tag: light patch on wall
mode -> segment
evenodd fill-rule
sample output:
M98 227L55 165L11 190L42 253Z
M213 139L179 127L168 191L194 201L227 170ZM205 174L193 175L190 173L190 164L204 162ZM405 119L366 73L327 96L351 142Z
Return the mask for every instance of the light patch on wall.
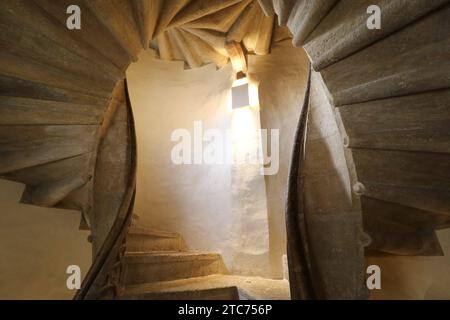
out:
M251 81L247 77L243 77L234 81L231 91L231 107L232 113L231 120L232 148L233 160L235 164L248 164L259 165L259 160L262 160L261 148L261 138L259 112L258 83Z

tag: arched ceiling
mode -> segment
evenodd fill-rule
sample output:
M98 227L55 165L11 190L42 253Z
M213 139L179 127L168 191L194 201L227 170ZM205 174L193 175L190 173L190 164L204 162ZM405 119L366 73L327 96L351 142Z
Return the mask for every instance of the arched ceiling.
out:
M153 39L150 45L158 50L160 58L164 60L178 60L185 61L189 67L194 68L213 62L218 68L228 63L230 56L234 55L235 50L229 50L229 45L240 46L245 54L252 54L263 55L268 54L273 43L292 37L290 33L286 27L280 27L275 21L275 14L263 4L266 0L151 0L149 11L151 15L148 22L149 39Z

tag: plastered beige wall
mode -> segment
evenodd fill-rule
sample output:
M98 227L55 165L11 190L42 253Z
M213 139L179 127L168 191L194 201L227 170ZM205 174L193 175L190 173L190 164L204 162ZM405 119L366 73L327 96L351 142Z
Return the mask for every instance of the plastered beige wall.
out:
M68 290L66 286L67 275L66 271L67 265L80 265L83 278L91 265L91 246L87 241L88 231L78 231L80 212L67 210L43 208L19 203L24 188L23 184L4 180L0 180L0 299L71 299L75 291Z

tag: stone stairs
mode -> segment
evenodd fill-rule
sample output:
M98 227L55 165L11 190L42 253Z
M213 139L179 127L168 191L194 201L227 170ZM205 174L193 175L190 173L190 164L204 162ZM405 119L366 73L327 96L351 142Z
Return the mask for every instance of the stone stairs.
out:
M272 280L255 277L242 277L230 275L224 263L220 254L216 253L193 251L189 250L180 234L139 226L136 215L127 235L126 248L124 259L123 283L124 289L119 299L146 299L155 300L176 299L199 300L227 300L269 298L275 293L264 292L263 288L275 287L278 294L287 299L289 292L287 280ZM245 288L251 288L247 294ZM260 285L270 283L271 286Z
M449 136L448 116L449 72L450 4L448 0L423 1L381 0L374 1L320 0L274 0L259 2L277 14L280 24L286 24L293 36L293 46L303 47L311 61L313 95L318 105L330 105L331 114L338 127L338 139L333 142L334 149L342 146L350 182L350 207L340 207L347 197L342 187L339 198L329 194L330 177L337 176L336 164L320 168L320 172L329 171L316 180L325 188L308 188L303 191L316 208L306 212L308 224L308 240L303 240L316 260L314 270L308 270L310 280L312 272L321 275L312 281L314 289L323 297L334 299L365 297L363 278L356 276L364 273L364 258L372 255L439 256L443 253L435 230L448 228L450 223ZM376 4L381 11L381 28L375 30L367 28L367 8ZM327 244L322 234L325 226L336 218L329 230L336 233L335 238ZM320 101L313 93L322 84L325 98ZM318 164L330 151L325 148L313 163ZM320 142L314 141L317 146L326 145L329 136L325 135ZM311 148L306 147L306 158L312 157ZM306 297L299 289L295 298ZM330 265L340 265L334 273ZM333 204L323 211L322 204ZM341 282L338 291L333 284ZM316 231L311 225L316 218ZM301 282L297 281L296 287L302 287ZM370 236L367 242L364 233Z
M223 287L221 288L199 289L194 288L186 290L181 289L173 291L166 291L160 290L153 292L148 290L144 290L143 292L136 291L127 293L119 298L125 300L241 300L237 287Z
M160 251L173 252L177 252L186 251L186 246L180 234L163 231L139 227L132 225L129 230L127 237L127 248L128 252Z
M228 274L220 254L194 251L189 251L181 235L177 233L139 226L139 216L134 214L126 239L126 252L124 258L123 284L125 289L122 299L149 299L153 300L178 299L225 299L237 297L237 289L232 287L214 288L208 288L200 290L165 291L155 292L145 290L146 285L205 276L216 274ZM138 295L135 289L143 286ZM135 288L130 294L130 288Z
M262 3L278 15L280 24L286 24L293 35L293 45L304 48L311 60L313 71L320 72L336 116L342 123L342 137L354 166L356 180L354 191L360 201L365 231L372 237L368 255L374 251L400 255L443 255L434 230L450 227L450 182L448 178L449 163L448 124L448 108L445 107L450 85L448 55L441 50L448 46L450 37L448 20L450 9L448 0L422 1L340 1L334 0L308 1L304 0L292 1L273 0ZM382 29L374 31L367 28L365 21L369 15L362 14L373 3L382 9Z
M211 295L229 298L231 296L237 299L244 300L290 300L289 288L289 284L287 280L276 280L257 277L253 277L218 274L214 274L198 277L166 281L161 281L132 286L127 287L123 292L122 299L155 299L161 294L162 297L174 297L177 299L188 299L191 297L202 299L214 299Z
M126 253L125 258L125 281L126 285L132 285L158 281L165 281L203 276L213 274L220 274L228 272L224 266L220 255L215 253L193 252L187 252L148 251L144 252L140 252Z

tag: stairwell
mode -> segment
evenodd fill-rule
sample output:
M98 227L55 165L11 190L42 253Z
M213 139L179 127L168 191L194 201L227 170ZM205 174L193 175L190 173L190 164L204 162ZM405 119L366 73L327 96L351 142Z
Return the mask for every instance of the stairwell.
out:
M220 254L207 252L189 251L180 234L137 226L138 216L134 215L134 219L127 235L127 247L124 260L123 285L119 299L137 299L162 300L166 299L195 300L212 300L289 299L288 281L284 280L273 280L256 277L235 276L229 274Z

